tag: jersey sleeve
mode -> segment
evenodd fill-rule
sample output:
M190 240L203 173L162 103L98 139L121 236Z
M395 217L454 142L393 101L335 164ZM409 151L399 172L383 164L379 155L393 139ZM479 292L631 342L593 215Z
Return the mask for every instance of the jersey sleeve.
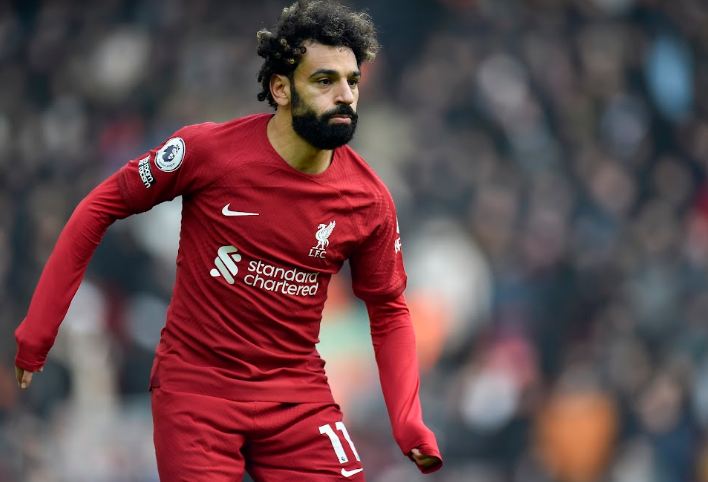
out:
M89 193L76 208L62 231L46 264L34 293L26 316L15 332L18 349L16 357L16 366L34 372L44 365L48 352L54 343L59 327L80 284L90 260L107 229L115 220L148 210L155 205L183 194L190 194L209 182L203 156L198 142L199 126L188 126L179 130L159 146L132 160Z
M118 174L116 173L97 186L93 191L86 196L76 208L60 234L53 250L47 261L35 290L26 316L15 332L17 346L16 365L26 370L36 371L44 365L48 352L54 343L59 327L80 284L90 259L107 229L115 220L127 217L133 212L126 204L118 186Z
M413 448L418 448L423 454L437 459L437 463L430 467L420 470L425 473L436 471L442 466L442 457L434 433L425 425L419 395L420 382L414 331L405 299L402 294L396 298L386 301L370 301L366 303L370 320L371 332L380 381L392 428L394 437L404 455L409 456Z
M389 192L384 188L376 205L375 212L366 217L365 237L363 241L352 253L350 260L353 290L356 296L366 301L373 300L383 300L395 298L404 292L407 280L403 261L399 229L394 202Z
M143 212L162 202L171 200L180 195L189 194L208 182L205 155L206 149L201 145L200 132L203 125L186 126L177 131L164 142L145 153L129 161L118 173L118 180L121 194L134 212Z

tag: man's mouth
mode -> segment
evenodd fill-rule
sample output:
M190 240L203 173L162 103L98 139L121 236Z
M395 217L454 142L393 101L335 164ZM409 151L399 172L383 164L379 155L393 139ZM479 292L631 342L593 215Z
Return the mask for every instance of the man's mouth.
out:
M352 121L351 116L347 115L333 115L335 116L331 116L330 120L334 123L350 124Z

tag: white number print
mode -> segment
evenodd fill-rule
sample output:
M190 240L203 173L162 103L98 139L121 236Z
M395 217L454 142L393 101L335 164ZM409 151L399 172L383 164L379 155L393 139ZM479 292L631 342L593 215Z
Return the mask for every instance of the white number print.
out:
M329 438L338 459L341 464L347 463L349 460L345 452L339 436L337 434L332 428L330 424L326 424L319 427L320 434L327 435ZM341 432L349 445L353 454L355 455L357 461L361 461L359 455L343 422L339 421L335 423L336 429Z

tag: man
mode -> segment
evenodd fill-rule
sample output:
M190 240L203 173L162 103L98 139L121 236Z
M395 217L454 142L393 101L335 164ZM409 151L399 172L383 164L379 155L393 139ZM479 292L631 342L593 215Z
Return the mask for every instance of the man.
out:
M378 47L370 17L339 5L320 1L300 1L285 9L274 31L258 32L258 52L265 60L258 77L263 89L258 97L275 107L275 114L254 115L219 124L208 123L183 127L160 146L136 158L94 189L78 206L63 231L39 281L25 320L17 329L16 375L22 389L30 384L33 372L40 370L96 246L110 223L182 194L183 212L175 288L150 378L156 454L161 481L239 481L247 470L257 482L365 480L362 463L329 389L322 361L315 348L328 283L347 258L350 262L354 293L366 302L381 383L396 440L402 451L425 473L437 470L443 464L434 435L423 423L418 394L419 383L413 331L403 294L406 281L394 205L386 188L362 159L347 145L357 125L358 86L362 62L373 59Z

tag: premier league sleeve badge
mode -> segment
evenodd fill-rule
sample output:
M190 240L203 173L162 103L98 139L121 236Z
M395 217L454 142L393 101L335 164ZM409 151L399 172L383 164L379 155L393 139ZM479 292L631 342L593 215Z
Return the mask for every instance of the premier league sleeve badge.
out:
M183 160L185 153L185 143L181 137L175 137L168 140L156 154L155 161L156 166L162 171L167 172L172 172L179 168Z

